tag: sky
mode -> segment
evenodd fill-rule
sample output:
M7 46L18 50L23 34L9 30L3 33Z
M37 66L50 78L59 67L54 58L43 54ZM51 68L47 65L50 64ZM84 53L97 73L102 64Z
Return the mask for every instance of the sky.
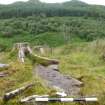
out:
M101 5L105 5L105 0L80 0L83 1L89 4L96 4ZM18 1L29 1L27 0L0 0L0 4L8 4ZM71 1L69 0L41 0L39 1L51 3L60 2Z

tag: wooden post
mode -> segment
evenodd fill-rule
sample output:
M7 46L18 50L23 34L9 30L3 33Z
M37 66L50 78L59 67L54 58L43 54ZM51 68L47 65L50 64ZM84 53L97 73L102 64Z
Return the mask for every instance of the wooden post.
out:
M59 61L55 60L56 59L51 59L44 57L39 56L33 53L32 49L31 48L28 43L18 43L14 45L16 46L12 49L15 50L13 51L18 50L18 57L22 63L23 61L24 63L24 59L26 55L27 54L28 54L31 60L36 60L34 61L40 64L46 65L55 64L59 64ZM45 53L43 48L40 49L41 53Z

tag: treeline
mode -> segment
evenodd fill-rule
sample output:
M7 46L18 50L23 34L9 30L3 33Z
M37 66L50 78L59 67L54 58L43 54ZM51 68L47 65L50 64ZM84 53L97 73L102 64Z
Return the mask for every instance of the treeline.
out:
M27 41L31 43L39 42L44 43L46 43L50 45L54 45L56 42L55 46L65 42L71 41L73 39L78 39L87 41L91 41L96 39L99 38L105 38L105 21L104 19L105 15L104 10L105 6L91 6L82 2L75 0L61 4L56 3L52 4L48 4L37 1L31 0L27 2L19 2L9 5L1 5L0 8L0 43L2 47L5 43L6 46L12 45L13 42L22 42ZM52 42L50 41L53 40Z
M105 10L104 12L105 7L103 6L101 6L89 5L83 2L76 0L74 0L60 4L61 3L55 3L51 4L47 3L43 3L37 0L31 0L27 2L17 2L13 4L7 5L0 5L0 18L4 19L8 18L17 17L24 17L36 15L35 16L43 15L48 17L57 16L80 16L89 17L100 18L98 17L102 18L105 18Z
M4 37L10 38L16 36L21 35L21 36L27 33L29 35L27 36L34 35L32 36L37 36L42 33L51 32L56 32L62 34L60 35L65 35L65 39L66 37L68 40L68 36L70 36L70 38L77 38L75 37L89 41L99 38L101 38L105 37L105 21L103 20L97 20L89 18L87 19L83 17L51 17L50 18L42 16L29 16L31 17L23 18L15 18L3 20L0 21L0 36L6 38Z

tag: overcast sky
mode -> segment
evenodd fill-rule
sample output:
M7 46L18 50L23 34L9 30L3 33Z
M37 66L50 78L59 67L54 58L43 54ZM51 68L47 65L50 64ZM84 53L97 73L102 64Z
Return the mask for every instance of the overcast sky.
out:
M105 5L105 0L80 0L86 2L90 4L94 4ZM29 1L27 0L0 0L0 4L8 4L18 1ZM69 1L71 0L39 0L41 1L51 3L60 2Z

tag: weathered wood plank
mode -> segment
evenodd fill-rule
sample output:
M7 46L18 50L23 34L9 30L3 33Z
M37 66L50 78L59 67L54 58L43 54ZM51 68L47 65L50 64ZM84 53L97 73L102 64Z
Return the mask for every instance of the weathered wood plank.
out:
M13 98L21 93L26 90L30 88L36 84L29 84L26 86L22 86L24 87L19 88L8 93L5 93L4 97L3 95L3 100L6 101L7 101Z
M0 73L0 77L6 77L8 74L9 73L1 72Z
M44 97L42 98L49 97L49 95L41 95L43 96L35 95L31 95L33 96L29 96L25 98L20 100L20 103L26 103L31 101L32 100L33 100L38 97L40 98Z

